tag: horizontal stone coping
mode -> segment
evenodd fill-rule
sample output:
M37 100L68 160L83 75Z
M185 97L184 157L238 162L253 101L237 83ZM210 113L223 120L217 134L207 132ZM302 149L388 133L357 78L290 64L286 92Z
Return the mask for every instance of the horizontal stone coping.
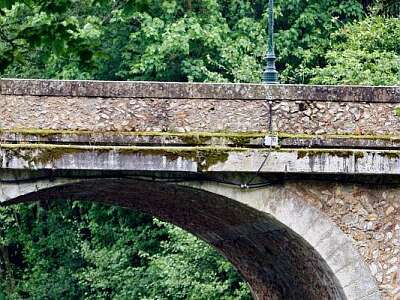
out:
M363 102L400 103L400 86L379 86L375 87L369 86L333 86L311 85L286 85L280 84L276 85L256 84L222 83L180 83L168 82L90 81L21 79L0 79L0 95L41 96L84 97L147 98L174 99L209 99L232 100L261 100L314 101L353 102Z
M265 132L182 132L150 132L82 131L27 129L0 129L0 140L3 143L34 143L57 144L92 145L132 146L137 145L146 145L155 146L159 145L168 146L192 146L219 145L235 147L263 147L264 137L269 134ZM334 134L318 135L275 133L273 135L278 137L278 144L282 147L325 148L331 147L336 148L379 149L387 149L400 150L400 136L392 135L358 135Z

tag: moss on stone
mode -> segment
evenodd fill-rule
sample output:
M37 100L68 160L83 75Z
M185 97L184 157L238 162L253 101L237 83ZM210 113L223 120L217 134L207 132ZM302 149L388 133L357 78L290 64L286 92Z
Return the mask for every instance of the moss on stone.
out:
M379 155L382 156L383 156L390 159L399 159L400 157L400 152L398 151L388 151L384 152L380 152Z
M236 147L242 147L250 144L251 140L254 137L246 136L232 136L227 139Z
M9 147L10 145L1 145L1 148L5 148L9 154L18 158L22 159L27 162L29 166L40 164L45 165L52 162L56 161L62 157L67 154L73 154L88 150L62 146L62 147L50 145L35 145L12 145L14 147Z
M113 149L113 150L121 154L130 155L139 154L145 156L165 156L168 160L173 161L177 160L179 157L190 158L195 157L195 150L191 149L192 148L187 149L183 149L179 147L172 148L150 147L117 147Z
M356 160L359 159L363 158L364 156L364 152L359 151L355 151L357 152L354 152L354 156Z
M240 147L248 145L252 139L258 138L262 138L267 134L264 132L172 132L151 132L123 131L99 131L77 130L64 130L42 129L28 129L21 128L17 129L1 129L0 133L11 133L19 135L34 136L45 138L49 138L57 136L69 135L76 136L88 136L99 135L110 136L114 135L125 136L146 136L178 138L182 140L182 142L188 145L203 145L208 143L213 138L218 138L225 139L235 146ZM277 134L280 140L289 139L334 139L381 140L400 141L400 136L390 135L356 134L351 133L325 134L320 135L310 134L296 134L281 132Z
M39 151L39 152L34 159L36 163L42 164L46 164L52 162L54 162L60 159L65 155L70 154L74 154L82 152L83 151L79 149L69 148L55 148L51 149L43 149Z
M197 155L197 161L199 164L199 168L202 172L207 170L214 165L225 162L229 157L229 152L225 150L215 148L213 149L208 149L200 150Z
M71 146L59 145L37 144L27 144L25 145L11 144L0 145L0 147L6 150L10 156L14 156L22 159L27 162L30 167L39 164L44 165L55 162L60 159L65 155L86 152L106 153L114 151L119 153L128 155L135 154L154 156L165 156L168 160L173 161L182 158L197 162L200 170L206 170L212 166L220 162L225 162L228 158L232 148L222 147L151 147L123 146L119 147L101 146ZM235 151L244 151L249 150L244 148L241 149L235 148Z
M182 141L184 144L189 145L204 145L213 137L211 136L206 136L198 134L188 134L186 135L180 135L178 136Z
M394 110L394 112L395 116L400 117L400 107L396 107Z
M219 144L229 144L238 147L243 147L249 144L253 138L260 138L264 136L264 133L256 132L233 132L229 133L225 132L183 132L185 133L177 132L139 132L97 131L64 130L26 129L13 129L11 130L3 130L3 133L10 133L23 136L36 137L43 139L48 139L55 138L62 139L63 137L86 136L93 139L94 135L97 138L101 139L101 136L110 137L108 136L133 137L160 137L168 139L168 138L181 141L181 144L189 146L203 146L208 144L212 144L212 139L219 139L223 141Z
M354 156L355 159L360 159L364 157L364 152L360 151L342 150L334 150L328 149L330 150L320 149L299 149L301 150L297 150L297 158L300 159L306 157L312 157L326 155L334 156L344 158L348 158Z
M282 133L278 133L278 137L282 140L291 138L292 139L323 139L321 140L328 139L341 139L374 140L383 140L388 141L386 140L395 141L400 141L400 136L390 135L383 135L361 134L344 133L336 134L324 134L320 135L306 134L300 134Z
M20 134L33 135L40 135L47 136L45 135L64 134L74 134L78 135L95 134L108 134L113 135L118 134L122 135L145 136L179 136L188 137L192 136L207 137L217 137L242 136L250 136L254 137L266 135L264 133L258 132L197 132L193 131L189 132L178 132L172 131L168 132L164 131L163 132L153 131L102 131L80 130L62 130L44 129L26 128L6 129L2 128L0 132L7 132Z
M213 147L171 147L167 148L157 147L121 147L116 149L119 153L126 154L135 154L140 153L141 155L164 156L170 161L174 161L181 158L194 161L198 163L199 170L203 171L207 170L212 166L216 164L221 162L225 162L229 157L229 152L233 151L233 148ZM234 151L245 151L249 149L237 149L236 147Z
M35 136L39 137L46 138L62 135L89 135L92 133L89 131L85 131L63 130L41 129L13 129L11 130L3 130L4 133L7 132L24 136Z

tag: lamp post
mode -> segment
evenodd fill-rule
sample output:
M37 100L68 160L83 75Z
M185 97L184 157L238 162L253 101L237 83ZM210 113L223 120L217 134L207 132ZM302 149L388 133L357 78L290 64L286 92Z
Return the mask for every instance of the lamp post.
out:
M273 39L274 31L274 16L273 12L274 0L269 0L269 5L268 10L269 8L268 21L268 51L265 57L267 64L264 70L263 75L263 83L268 84L278 84L278 73L276 69L275 63L276 59L274 48L274 43Z

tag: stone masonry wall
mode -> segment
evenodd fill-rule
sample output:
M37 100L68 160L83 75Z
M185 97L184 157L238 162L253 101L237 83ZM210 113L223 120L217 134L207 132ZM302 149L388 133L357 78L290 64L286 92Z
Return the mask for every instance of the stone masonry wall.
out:
M21 128L67 130L116 131L131 131L210 132L222 131L237 132L262 132L268 130L268 123L269 111L268 106L263 100L248 101L244 103L240 100L201 100L167 99L91 98L20 96L7 96L0 96L0 128L7 129ZM301 101L292 102L286 101L274 102L273 113L273 131L296 134L373 134L377 135L390 134L395 135L400 133L400 120L394 112L397 105L390 103L352 103L324 102L312 103Z
M396 135L400 134L400 119L395 114L395 109L400 106L400 88L349 87L240 85L155 83L109 82L39 81L12 81L2 80L0 84L0 128L5 129L27 128L34 129L81 130L100 131L131 131L212 132L220 131L239 132L262 132L268 130L269 106L267 100L273 101L273 131L297 134L341 134L355 134Z
M372 274L376 279L384 299L400 300L400 212L399 187L380 185L344 184L321 182L301 182L299 183L292 183L287 187L300 197L325 213L347 234L352 238L355 245L369 266Z

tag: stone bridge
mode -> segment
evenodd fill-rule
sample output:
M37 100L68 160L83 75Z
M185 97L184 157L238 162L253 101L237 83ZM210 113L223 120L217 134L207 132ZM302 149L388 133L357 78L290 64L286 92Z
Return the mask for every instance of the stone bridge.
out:
M280 85L221 84L16 80L0 80L0 201L3 205L38 200L67 199L97 201L140 210L182 227L218 249L238 270L249 284L255 299L400 299L400 118L395 114L400 114L400 87L352 87ZM278 144L267 143L270 130L278 139Z

